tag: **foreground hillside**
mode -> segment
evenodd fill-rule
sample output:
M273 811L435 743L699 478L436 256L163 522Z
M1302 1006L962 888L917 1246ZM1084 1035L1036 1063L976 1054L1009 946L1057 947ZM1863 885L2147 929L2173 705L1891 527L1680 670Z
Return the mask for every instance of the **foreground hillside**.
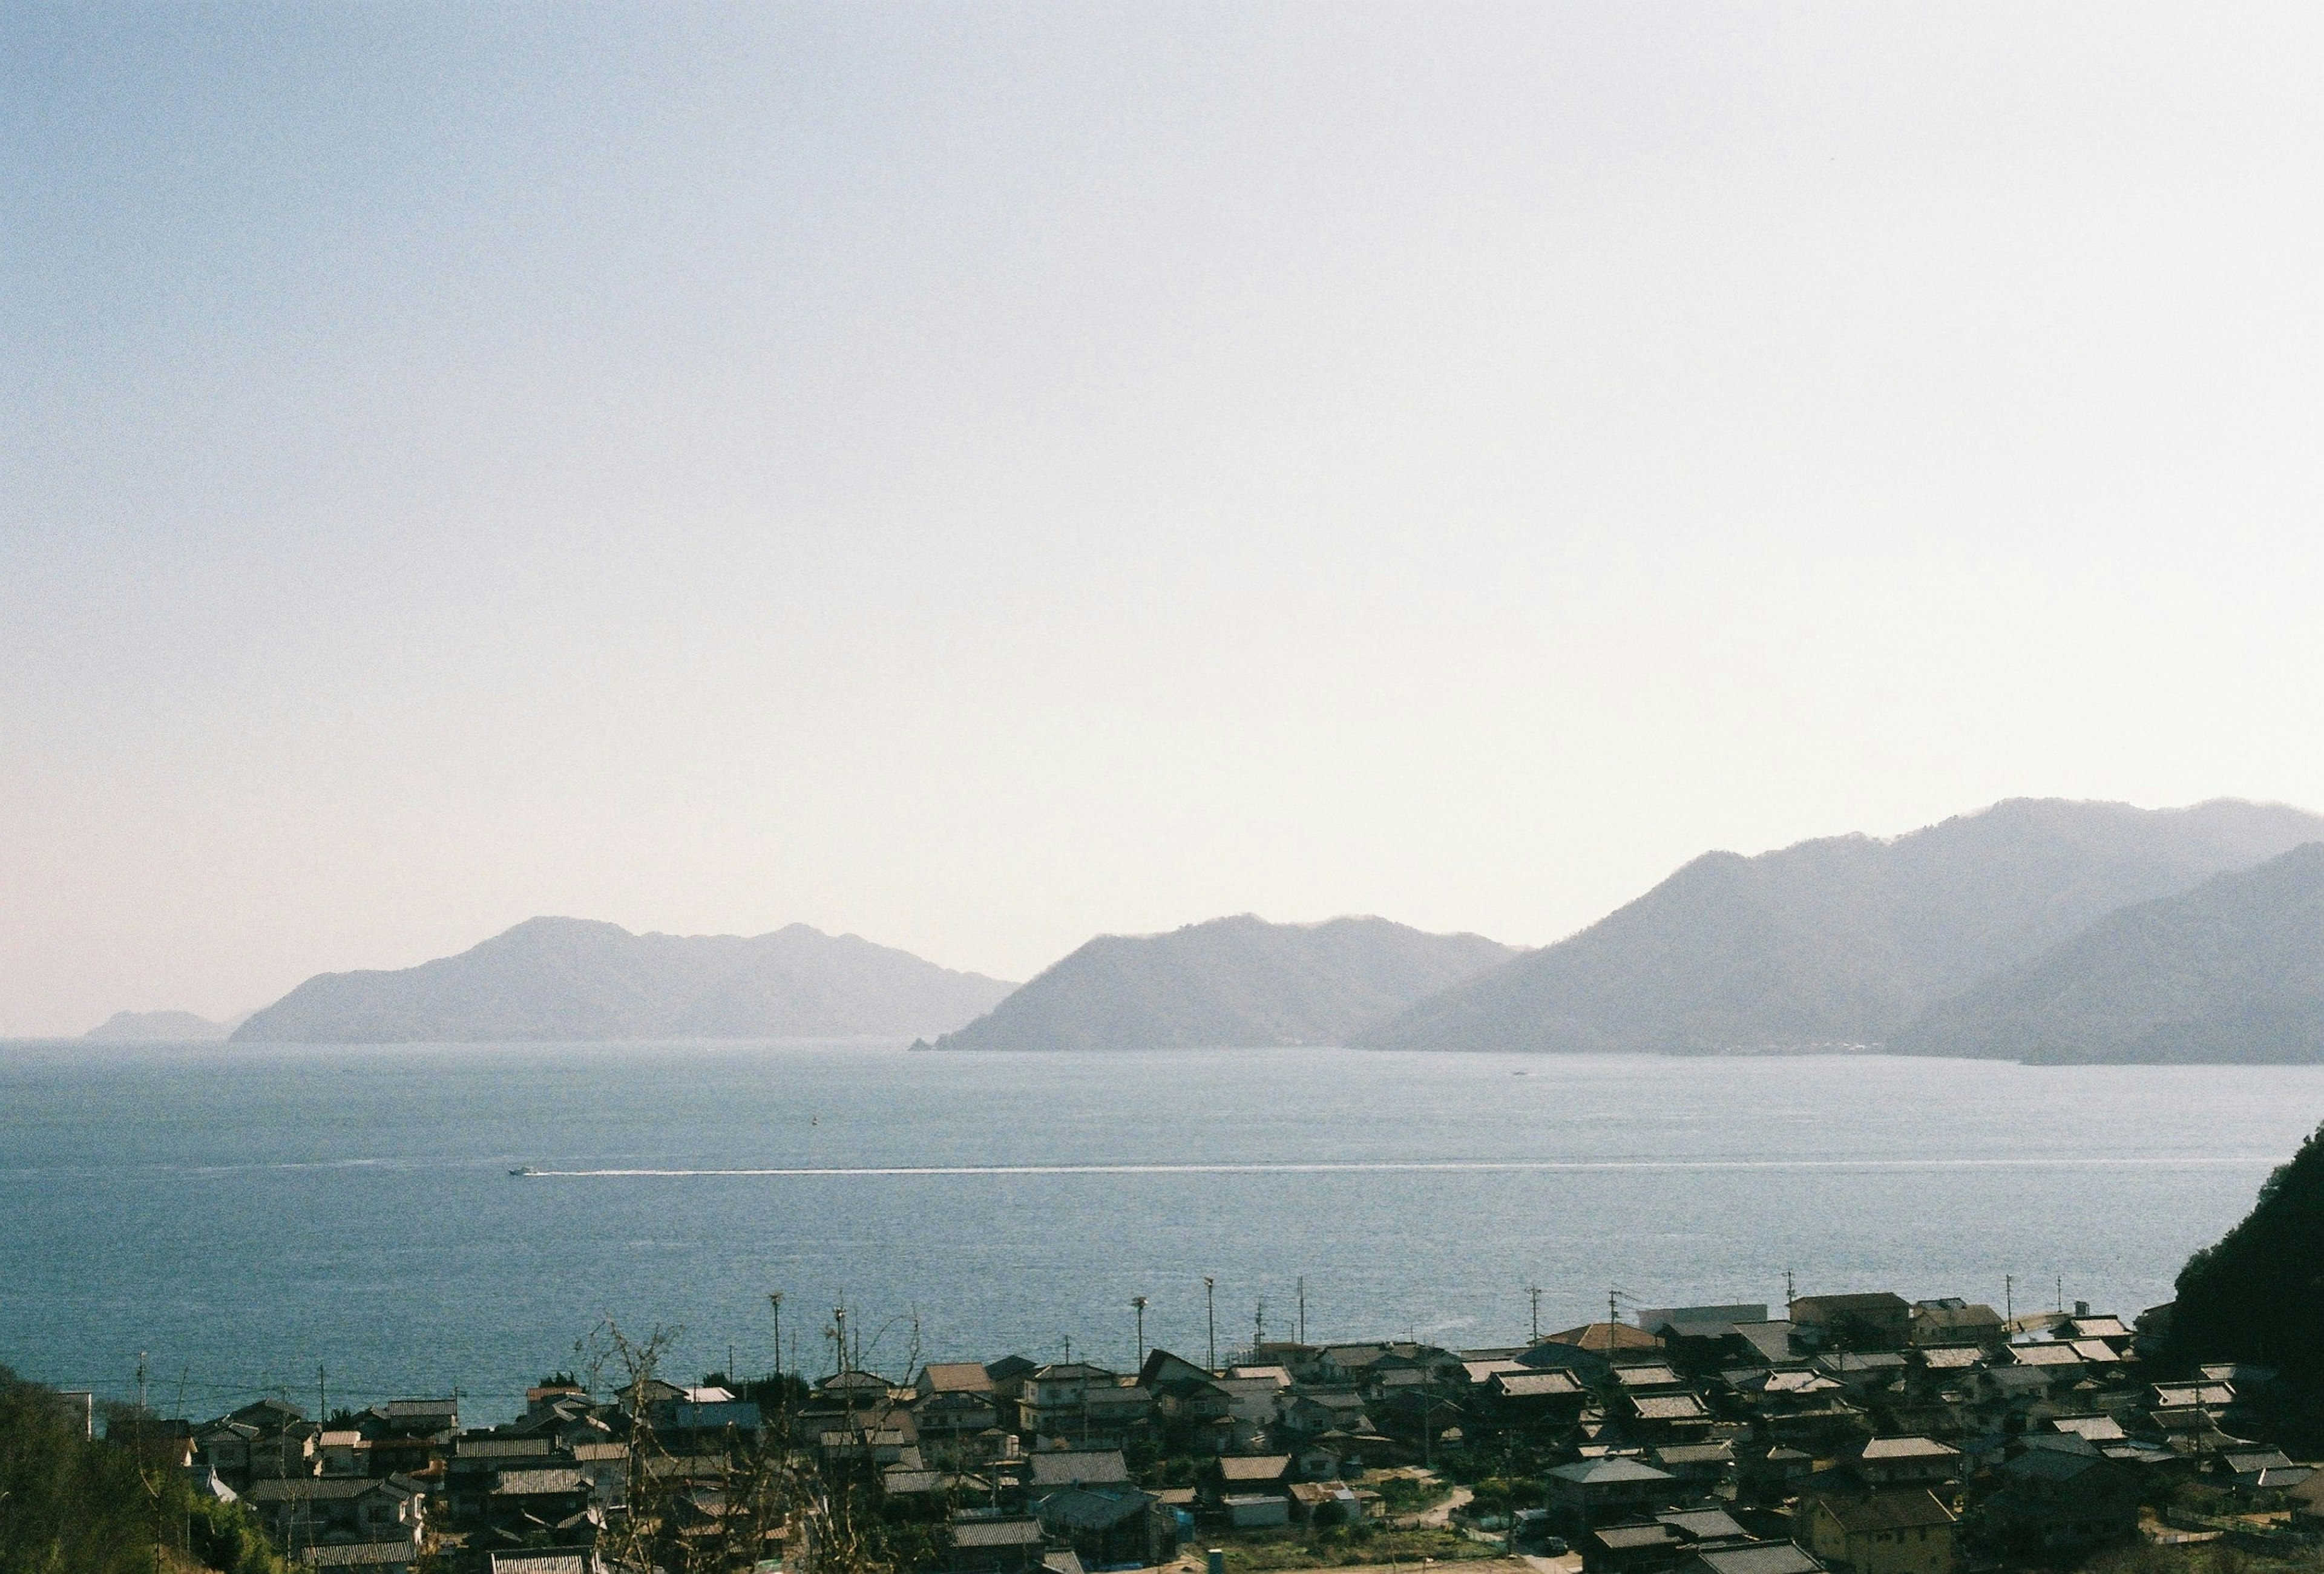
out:
M945 1032L975 1017L1010 992L1008 983L941 968L906 953L796 925L756 937L633 934L610 923L546 917L528 921L460 954L400 971L320 974L249 1018L232 1036L237 1041L310 1043L457 1042L890 1036L900 1037Z
M1376 917L1346 917L1312 925L1273 925L1248 915L1187 926L1165 934L1094 938L1009 996L987 1017L936 1043L943 1049L1086 1049L1342 1044L1393 1011L1505 961L1517 953L1480 935L1432 934Z
M2020 1058L2041 1062L2308 1062L2324 1059L2324 843L2308 843L2254 869L2217 876L2193 890L2107 915L2073 939L1933 1008L1891 1046L1904 1053Z
M2173 1365L2184 1370L2199 1362L2245 1361L2278 1370L2288 1379L2312 1446L2324 1443L2324 1131L2319 1131L2263 1184L2251 1213L2214 1245L2194 1254L2179 1275L2171 1321L2170 1350Z
M1419 1003L1366 1035L1365 1043L1384 1047L1555 1051L1702 1051L1885 1043L1934 1004L2043 953L2122 907L2183 892L2215 874L2252 866L2324 834L2324 818L2286 807L2221 801L2173 811L2053 800L2015 800L1891 840L1852 836L1813 841L1752 858L1716 851L1693 861L1652 890L1582 933Z
M154 1574L156 1541L166 1548L165 1566L178 1570L217 1569L225 1574L281 1574L283 1561L267 1546L256 1521L242 1505L197 1492L156 1437L143 1458L134 1444L143 1433L134 1413L112 1413L102 1437L89 1438L81 1403L0 1367L0 1570L36 1574Z

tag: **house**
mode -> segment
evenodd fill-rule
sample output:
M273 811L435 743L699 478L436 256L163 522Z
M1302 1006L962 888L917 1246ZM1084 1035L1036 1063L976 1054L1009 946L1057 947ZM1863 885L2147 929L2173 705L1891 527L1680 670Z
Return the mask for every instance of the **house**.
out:
M1756 1542L1738 1546L1701 1550L1680 1566L1679 1574L1821 1574L1823 1566L1814 1556L1791 1541L1776 1542Z
M1214 1374L1159 1348L1149 1354L1138 1373L1138 1385L1152 1395L1154 1422L1178 1446L1200 1451L1224 1452L1231 1444L1235 1430L1233 1397Z
M1691 1488L1706 1491L1736 1475L1737 1458L1733 1442L1726 1441L1668 1444L1651 1451L1650 1461Z
M1958 1481L1961 1469L1959 1450L1926 1437L1875 1438L1862 1443L1845 1457L1845 1467L1869 1488L1936 1487Z
M1710 1429L1713 1419L1703 1398L1692 1392L1683 1390L1675 1392L1622 1395L1618 1410L1629 1419L1630 1430L1642 1439L1670 1441L1691 1441L1699 1439Z
M547 1437L482 1433L456 1439L442 1476L444 1505L456 1522L483 1518L497 1475L504 1470L547 1467L558 1461L555 1443Z
M1953 1565L1956 1516L1930 1491L1923 1488L1849 1496L1814 1495L1803 1502L1799 1516L1808 1548L1828 1565L1846 1565L1852 1574L1950 1574Z
M1678 1560L1684 1540L1674 1528L1652 1519L1621 1521L1582 1533L1577 1540L1585 1574L1654 1574L1672 1568Z
M2280 1450L2271 1448L2229 1451L2219 1456L2219 1467L2237 1488L2284 1490L2304 1482L2314 1471L2309 1467L2296 1464Z
M975 1517L955 1518L950 1527L952 1549L945 1569L965 1574L1024 1574L1042 1567L1044 1539L1039 1523L1028 1517Z
M1530 1357L1543 1344L1555 1344L1606 1358L1615 1358L1626 1352L1659 1352L1663 1342L1654 1332L1618 1322L1595 1322L1553 1333L1517 1358L1535 1365Z
M1827 1347L1868 1350L1897 1350L1910 1345L1913 1306L1893 1293L1879 1293L1800 1297L1790 1302L1789 1315L1798 1329Z
M1288 1494L1250 1493L1227 1493L1219 1499L1219 1510L1231 1528L1238 1530L1267 1529L1284 1526L1289 1524L1291 1500Z
M1122 1453L1119 1449L1039 1450L1026 1456L1024 1482L1028 1493L1037 1494L1069 1487L1105 1487L1130 1486L1131 1477Z
M371 1443L357 1428L323 1429L317 1437L317 1458L321 1475L336 1477L367 1477L370 1473Z
M1321 1390L1304 1393L1279 1400L1276 1425L1286 1441L1296 1440L1321 1441L1337 1437L1351 1440L1377 1435L1361 1395L1347 1390Z
M1563 1427L1572 1425L1591 1399L1591 1393L1571 1370L1536 1370L1517 1366L1514 1371L1495 1371L1484 1384L1484 1406L1508 1425Z
M2096 1453L2065 1452L2052 1448L2030 1448L1997 1469L2003 1487L1978 1505L1988 1542L2017 1554L2047 1557L2074 1554L2136 1533L2140 1488L2133 1468Z
M1124 1377L1084 1362L1050 1363L1024 1376L1019 1398L1019 1431L1029 1440L1050 1436L1118 1446L1143 1429L1152 1417L1153 1396L1132 1377Z
M1722 1327L1729 1329L1740 1323L1766 1323L1769 1308L1764 1303L1727 1304L1636 1310L1634 1316L1637 1325L1646 1332L1668 1339L1670 1330L1680 1325L1704 1328Z
M2006 1339L2003 1317L1988 1305L1969 1302L1957 1297L1914 1302L1909 1310L1909 1343L1915 1347L1937 1345L1964 1345L1978 1347L1999 1344Z
M1001 1417L992 1378L982 1364L971 1362L947 1362L926 1364L913 1384L916 1397L909 1405L919 1435L925 1447L955 1449L997 1427Z
M381 1479L305 1477L272 1477L254 1481L243 1497L282 1545L315 1544L326 1542L404 1542L416 1550L423 1538L426 1501L420 1484L407 1477L393 1477Z
M568 1450L572 1465L589 1479L593 1503L612 1511L626 1507L631 1451L628 1442L604 1441L576 1443Z
M1674 1505L1682 1488L1673 1474L1630 1458L1606 1457L1581 1460L1550 1469L1544 1477L1545 1505L1554 1521L1573 1534L1623 1518L1646 1516Z
M1748 1446L1739 1452L1735 1462L1738 1500L1773 1504L1793 1496L1813 1472L1813 1456L1801 1450L1779 1444Z
M1840 1350L1817 1357L1813 1369L1839 1383L1852 1398L1895 1388L1905 1376L1905 1357L1891 1351Z
M1579 1540L1585 1569L1594 1574L1650 1574L1673 1568L1690 1551L1746 1544L1751 1540L1741 1525L1719 1506L1672 1511L1600 1526Z
M410 1574L421 1556L418 1548L401 1540L379 1542L355 1542L300 1547L294 1561L302 1569L344 1571L347 1574Z
M1229 1495L1262 1493L1286 1496L1290 1484L1291 1459L1286 1454L1247 1456L1221 1456L1209 1466L1207 1484L1214 1496L1222 1499Z
M517 1530L523 1534L538 1528L564 1526L586 1513L593 1498L589 1479L580 1469L567 1465L502 1470L496 1475L485 1503L484 1516L489 1525Z
M1175 1517L1161 1511L1157 1497L1124 1484L1107 1488L1068 1487L1046 1495L1034 1505L1033 1513L1043 1531L1053 1540L1065 1542L1086 1567L1099 1568L1126 1564L1151 1565L1162 1562L1176 1550Z
M604 1565L595 1551L564 1551L489 1552L484 1574L605 1574Z

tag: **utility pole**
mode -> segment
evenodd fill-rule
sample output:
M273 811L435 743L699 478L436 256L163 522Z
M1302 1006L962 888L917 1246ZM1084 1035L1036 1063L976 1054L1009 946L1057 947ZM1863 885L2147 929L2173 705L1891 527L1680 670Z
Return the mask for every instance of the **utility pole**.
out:
M1304 1346L1307 1339L1306 1308L1304 1275L1298 1278L1296 1289L1297 1300L1297 1342Z
M847 1320L844 1306L834 1308L834 1330L836 1357L836 1372L843 1374L848 1370L845 1324Z
M2005 1275L2005 1321L2014 1321L2014 1275Z
M1538 1285L1528 1286L1528 1293L1531 1310L1531 1343L1540 1343L1539 1314L1540 1302L1543 1291Z
M1207 1275L1204 1279L1206 1296L1206 1323L1208 1330L1207 1349L1207 1369L1215 1374L1218 1369L1216 1355L1215 1305L1215 1277Z
M1258 1299L1255 1316L1252 1358L1256 1361L1259 1348L1266 1342L1266 1325L1265 1321L1266 1302L1263 1296Z
M768 1293L773 1318L774 1363L774 1374L779 1404L782 1394L781 1380L783 1366L783 1352L779 1317L783 1293L779 1290Z
M1063 1359L1065 1364L1070 1365L1072 1360L1071 1348L1072 1344L1070 1334L1063 1336Z
M1784 1271L1786 1310L1787 1316L1790 1302L1796 1299L1795 1278L1794 1270L1787 1266Z
M1142 1370L1144 1358L1143 1327L1144 1313L1148 1304L1148 1298L1141 1294L1131 1297L1130 1304L1134 1313L1136 1331L1134 1347L1137 1367Z
M327 1427L329 1414L327 1400L325 1367L318 1362L318 1427Z
M2065 1309L2065 1301L2062 1289L2062 1275L2059 1275L2056 1280L2056 1311L2062 1315Z

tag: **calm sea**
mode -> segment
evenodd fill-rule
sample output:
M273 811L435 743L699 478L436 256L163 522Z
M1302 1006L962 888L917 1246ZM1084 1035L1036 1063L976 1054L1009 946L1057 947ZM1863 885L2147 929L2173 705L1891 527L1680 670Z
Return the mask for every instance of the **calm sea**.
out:
M476 1416L498 1417L607 1316L633 1330L680 1326L679 1372L772 1365L769 1290L780 1290L787 1361L827 1371L830 1308L845 1304L874 1367L900 1375L916 1350L931 1358L1062 1354L1130 1362L1133 1294L1148 1296L1147 1339L1201 1358L1208 1339L1203 1276L1215 1277L1219 1348L1295 1324L1301 1277L1312 1339L1413 1332L1456 1346L1521 1339L1537 1284L1545 1330L1601 1316L1613 1286L1644 1304L1781 1301L1788 1269L1803 1293L1880 1288L2004 1302L2007 1275L2020 1311L2064 1296L2126 1313L2167 1298L2178 1264L2243 1214L2258 1183L2324 1115L2324 1068L2063 1068L1870 1057L1681 1059L1405 1054L1330 1050L951 1056L857 1045L69 1047L0 1045L0 1363L58 1385L125 1393L143 1350L161 1404L208 1415L264 1391L311 1401L322 1366L333 1404L459 1388Z

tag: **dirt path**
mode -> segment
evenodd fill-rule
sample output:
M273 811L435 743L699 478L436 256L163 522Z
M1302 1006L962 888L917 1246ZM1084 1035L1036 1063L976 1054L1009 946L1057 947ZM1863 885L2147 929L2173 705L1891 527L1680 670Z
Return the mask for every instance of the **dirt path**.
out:
M1473 1492L1467 1487L1456 1486L1448 1498L1443 1502L1423 1512L1417 1518L1416 1523L1425 1528L1443 1528L1447 1526L1452 1514L1473 1500Z

